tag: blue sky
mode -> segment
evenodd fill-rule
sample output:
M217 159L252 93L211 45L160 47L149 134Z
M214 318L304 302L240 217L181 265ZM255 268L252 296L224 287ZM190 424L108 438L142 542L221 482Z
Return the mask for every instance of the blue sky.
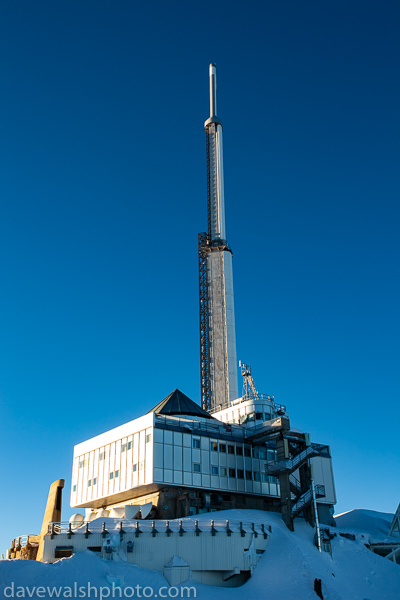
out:
M39 0L34 2L2 2L0 24L1 80L0 191L0 398L2 515L0 552L4 552L14 535L39 532L50 482L65 477L64 518L68 518L73 445L143 414L176 387L199 402L197 233L206 229L206 168L203 123L208 116L208 63L218 63L218 113L224 124L225 186L228 241L233 248L238 359L250 364L257 387L288 406L293 425L311 432L314 441L331 444L338 498L337 513L357 507L394 512L400 499L398 447L399 397L399 188L400 129L399 104L399 6L397 2L169 2Z

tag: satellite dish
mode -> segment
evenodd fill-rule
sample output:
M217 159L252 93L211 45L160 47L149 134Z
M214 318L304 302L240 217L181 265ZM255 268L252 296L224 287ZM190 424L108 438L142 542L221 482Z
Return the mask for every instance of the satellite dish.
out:
M140 507L141 517L142 519L146 519L149 515L153 507L153 503L151 502L150 502L143 505Z
M73 515L72 515L69 520L69 523L73 529L79 528L83 523L84 521L84 517L82 514L77 513Z

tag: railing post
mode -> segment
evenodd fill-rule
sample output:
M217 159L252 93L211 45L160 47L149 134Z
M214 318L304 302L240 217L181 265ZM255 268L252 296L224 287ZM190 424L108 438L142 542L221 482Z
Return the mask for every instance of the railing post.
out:
M240 522L240 531L241 537L245 537L245 530L243 528L243 524L244 523Z
M232 533L232 531L229 527L229 520L226 520L226 532L228 537L230 537Z
M211 520L211 535L214 537L217 532L217 531L214 526L214 520Z
M152 537L155 537L158 532L155 527L155 521L152 521L152 532L151 530Z
M201 531L198 526L198 520L195 520L195 532L196 536L200 536L198 535L202 532Z
M138 521L136 521L135 528L135 537L139 537L139 534L142 533L139 527L139 525Z
M182 520L180 520L179 523L179 535L182 536L185 532L185 531L182 526Z
M172 532L173 533L169 526L169 520L167 520L166 523L166 532L168 538Z

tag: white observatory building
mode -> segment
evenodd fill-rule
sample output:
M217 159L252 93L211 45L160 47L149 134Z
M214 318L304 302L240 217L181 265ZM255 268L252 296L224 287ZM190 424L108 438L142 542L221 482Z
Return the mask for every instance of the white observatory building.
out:
M243 394L239 397L238 386L232 267L232 253L226 237L223 163L222 124L217 115L216 86L216 66L210 64L210 116L205 123L207 153L208 231L199 235L201 407L176 389L145 415L79 444L74 449L71 496L71 507L87 508L87 520L106 515L118 517L140 511L141 517L167 519L231 508L250 508L280 512L288 527L293 528L293 518L300 514L313 523L318 516L323 523L331 524L336 497L329 446L311 443L309 434L292 427L286 407L276 403L274 398L257 392L249 367L242 364Z

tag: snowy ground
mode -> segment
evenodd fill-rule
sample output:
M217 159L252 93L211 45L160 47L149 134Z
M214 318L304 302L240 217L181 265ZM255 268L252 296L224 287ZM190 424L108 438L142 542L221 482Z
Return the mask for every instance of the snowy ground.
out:
M271 539L252 577L244 586L237 588L212 587L194 582L185 582L182 586L194 586L190 596L206 600L314 600L318 598L314 590L314 578L322 579L323 600L400 600L400 566L369 551L364 544L369 541L388 540L388 532L393 515L357 509L336 517L337 528L330 528L335 533L344 532L356 534L356 541L351 541L338 535L332 539L333 555L318 552L313 542L314 530L304 521L296 519L294 533L290 532L277 514L258 511L231 511L218 512L218 518L267 523L272 525ZM132 597L150 597L150 587L154 592L154 597L168 596L168 585L161 572L148 570L120 562L111 563L88 552L49 565L28 561L0 561L0 598L19 597L47 598L51 597L46 591L32 590L33 586L55 586L63 588L64 597L84 597L78 586L83 586L87 597L88 583L96 589L99 598L101 587L103 599L109 594L113 583L129 590ZM210 515L197 515L200 527L203 519L209 522ZM29 593L25 591L17 595L18 588L29 587ZM188 597L184 593L180 596L175 588L173 597ZM14 581L14 595L9 587ZM90 598L97 597L92 589ZM120 597L117 588L114 597Z

